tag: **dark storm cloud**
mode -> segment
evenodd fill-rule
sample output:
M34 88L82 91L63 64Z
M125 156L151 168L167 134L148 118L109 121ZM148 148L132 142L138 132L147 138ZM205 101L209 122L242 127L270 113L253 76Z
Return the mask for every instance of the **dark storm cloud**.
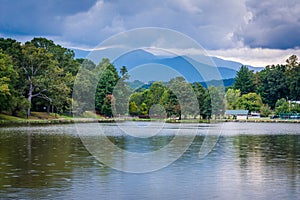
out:
M195 39L206 48L214 49L234 47L239 43L233 40L232 36L234 31L244 22L244 18L247 13L246 7L241 1L231 0L226 1L196 0L167 0L163 1L155 0L150 1L146 0L132 1L120 1L98 1L96 5L87 12L71 16L66 19L64 34L73 40L85 43L96 41L101 41L112 35L130 29L151 26L169 28L182 32Z
M206 48L211 50L248 47L253 48L276 48L283 49L300 47L300 4L298 0L288 0L284 1L272 0L265 1L253 0L238 1L234 0L219 1L215 0L141 0L137 1L123 0L88 0L84 1L74 0L0 0L0 35L5 36L11 35L17 37L27 35L31 36L38 35L50 37L54 36L58 40L74 46L93 46L113 35L130 29L151 26L174 29L183 33L193 38Z
M88 10L95 2L95 0L86 0L84 1L74 0L11 0L0 0L0 34L10 35L59 35L63 26L63 21L66 16L73 15L79 12L84 12Z
M247 10L251 13L252 17L248 24L246 24L238 31L236 31L236 37L243 40L244 44L252 48L259 47L267 48L282 49L295 48L300 47L300 2L297 0L280 1L276 0L263 1L257 0L246 1Z

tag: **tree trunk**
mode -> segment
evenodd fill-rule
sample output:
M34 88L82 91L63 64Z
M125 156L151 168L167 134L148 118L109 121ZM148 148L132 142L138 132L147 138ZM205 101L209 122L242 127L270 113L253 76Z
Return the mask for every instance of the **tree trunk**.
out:
M31 110L31 105L33 93L34 88L32 82L30 82L30 86L28 94L28 98L29 106L27 110L27 118L31 117L30 116Z
M47 113L50 114L50 109L51 105L48 105L47 108Z

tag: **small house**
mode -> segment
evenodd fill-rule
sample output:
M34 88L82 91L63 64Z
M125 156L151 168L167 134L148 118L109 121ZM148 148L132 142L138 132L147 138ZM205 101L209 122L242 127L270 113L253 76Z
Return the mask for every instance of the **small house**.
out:
M237 120L246 119L244 120L248 119L249 111L250 110L226 110L225 115L234 119L239 119Z

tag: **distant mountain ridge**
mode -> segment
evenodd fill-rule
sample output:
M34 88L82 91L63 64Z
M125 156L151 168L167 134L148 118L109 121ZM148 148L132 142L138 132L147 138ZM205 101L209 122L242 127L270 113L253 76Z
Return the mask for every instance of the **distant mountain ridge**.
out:
M209 80L205 80L199 73L191 63L189 58L188 60L185 56L165 56L155 55L148 51L140 49L129 52L121 56L112 62L119 71L122 66L126 66L129 71L139 66L150 64L156 64L158 69L159 66L167 66L183 75L189 82L202 82L213 81L214 79ZM238 70L243 64L238 62L227 60L222 59L217 57L204 58L207 59L211 59L212 62L215 63L220 74L218 80L225 80L234 79ZM143 76L144 82L151 81L151 79L146 79L149 77L166 73L165 79L167 79L167 72L154 72L151 75L151 71L147 71ZM192 63L198 65L204 69L208 69L213 66L201 64L196 61L192 61ZM247 65L247 67L255 72L264 69L263 67L255 67Z
M221 67L229 68L234 70L236 71L240 70L239 69L243 64L239 62L234 61L226 60L216 57L211 57L211 58L216 65L216 66ZM255 67L248 65L246 65L249 69L254 71L255 72L260 71L265 68L263 67Z
M123 66L126 66L129 70L135 67L151 63L163 65L168 66L184 75L185 78L190 82L200 82L204 81L203 77L199 76L199 72L193 66L188 59L183 56L173 56L175 57L167 56L157 56L147 51L139 49L128 53L119 57L113 63L118 70ZM243 64L237 62L225 60L215 57L209 57L214 62L218 69L221 76L220 79L224 80L225 79L231 79L235 78L236 74L239 69ZM259 68L248 66L250 70L259 71L264 68ZM198 65L206 68L213 67L203 64ZM196 60L192 62L197 62Z

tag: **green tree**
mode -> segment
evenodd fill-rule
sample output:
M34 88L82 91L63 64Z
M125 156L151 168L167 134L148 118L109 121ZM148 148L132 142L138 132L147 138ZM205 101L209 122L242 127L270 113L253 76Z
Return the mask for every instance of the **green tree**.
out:
M212 109L211 98L210 94L208 90L206 90L204 102L204 110L202 114L202 117L205 119L210 119L212 114Z
M263 105L260 95L256 93L249 93L241 96L238 101L238 107L241 109L249 110L249 112L256 112L261 110L261 106Z
M225 96L225 92L223 87L217 87L211 86L207 89L209 90L211 109L212 114L216 116L215 117L224 115L225 111L225 102L224 98Z
M291 55L287 61L287 69L286 74L288 87L290 92L289 99L296 100L300 100L300 65L298 62L298 57L295 55Z
M71 51L53 43L52 41L44 38L36 38L29 42L27 42L21 46L22 54L20 64L21 72L22 70L21 76L25 85L23 91L26 95L28 101L32 107L34 101L31 100L39 98L45 100L47 104L55 107L57 112L62 112L64 109L66 104L70 105L71 86L73 86L74 76L77 72L78 63L73 60L74 55ZM27 116L30 116L31 107L27 111ZM40 101L41 104L44 101Z
M14 88L15 84L16 79L17 81L18 76L17 72L13 69L12 61L11 61L10 57L4 54L0 51L0 111L4 110L4 109L8 110L7 109L13 106L11 105L13 97L15 94L15 90Z
M167 85L168 89L175 95L179 104L175 105L174 104L174 109L178 109L178 106L180 106L180 111L177 112L179 115L180 120L182 114L184 118L186 118L191 115L193 116L201 114L199 112L199 106L196 95L191 84L187 83L183 77L177 77L170 80ZM172 98L174 99L174 95ZM171 94L170 97L172 96Z
M95 96L95 110L100 113L103 114L101 111L102 110L102 106L104 102L106 96L109 95L113 94L113 91L119 79L119 76L117 71L115 67L110 63L109 59L106 58L105 57L93 71L99 76L99 80L97 86Z
M131 101L129 104L129 114L132 116L137 116L139 113L138 107L134 101Z
M24 90L25 86L24 85L24 80L26 80L26 77L22 74L24 74L24 70L20 67L22 63L22 52L21 43L16 41L16 40L8 38L7 39L1 38L0 39L0 48L4 54L5 54L9 57L12 62L11 64L17 75L12 77L10 80L11 86L13 86L13 90L11 90L11 98L5 102L1 102L2 106L6 105L5 106L5 110L7 111L11 111L13 115L17 115L19 111L23 112L29 105L25 97Z
M289 69L291 69L297 67L299 65L298 58L296 55L291 55L286 61L287 64L286 64Z
M161 105L163 105L167 114L167 117L170 117L175 116L180 118L181 116L181 108L178 100L176 95L169 89L166 89L162 95L161 99L160 100Z
M42 98L48 101L51 101L51 98L47 94L48 90L47 85L55 85L54 81L56 80L51 77L59 78L60 70L56 63L53 59L51 53L47 53L45 49L40 48L36 48L33 44L27 43L22 46L22 52L23 56L22 61L22 66L21 66L24 71L23 75L27 78L25 84L27 87L25 91L27 92L27 101L31 104L33 98ZM29 107L27 112L27 116L31 116L30 115L31 108Z
M148 116L148 108L146 103L142 103L139 109L140 111L140 115L147 116Z
M64 73L62 68L56 68L53 70L58 70L54 72L56 73L52 73L47 76L48 81L46 82L49 83L45 85L47 89L47 94L49 98L49 104L55 108L56 108L56 113L62 113L65 111L69 111L71 110L71 106L72 101L70 96L71 92L71 88L69 87L70 83L73 83L73 78L74 78L71 73L68 73L64 76L60 76L60 74Z
M146 100L145 101L147 105L149 108L153 105L155 104L159 104L161 102L161 98L163 94L166 89L162 81L158 81L160 82L155 82L152 84L147 92L146 94L145 92L146 98L145 96Z
M129 77L127 70L125 66L123 66L120 71L121 75L118 80L116 85L113 90L113 94L115 98L115 102L114 109L115 114L123 115L128 114L128 103L130 100L131 89L130 89L127 81Z
M207 101L206 103L207 99L206 101L208 95L209 95L208 91L199 83L198 82L193 85L193 87L194 91L197 97L197 102L198 100L200 114L202 118L207 118L207 111L206 113L207 107L209 105L206 105Z
M110 95L110 94L106 96L104 100L104 102L101 109L101 113L106 116L108 117L112 117L113 116L112 107L113 103L114 105L114 99L113 95Z
M129 102L135 102L135 104L139 107L145 100L143 97L143 92L135 92L130 95L130 99Z
M283 65L271 65L273 66L268 66L263 70L258 73L258 77L257 90L256 88L257 93L261 95L263 103L270 105L271 108L275 108L275 104L278 99L285 98L289 95L289 91L288 89L286 77L285 75L286 71L286 67Z
M91 90L92 88L96 88L96 87L98 83L98 74L85 68L81 68L81 69L76 78L76 81L73 88L77 88L73 91L73 110L75 111L74 115L75 114L79 116L86 111L90 111L95 110L95 95ZM100 109L98 106L98 110Z
M3 53L10 56L12 60L13 64L15 68L16 71L17 69L17 67L20 66L21 58L22 56L21 43L16 41L16 40L10 38L4 39L5 38L0 38L0 49L2 49Z
M272 112L270 106L266 104L264 104L261 106L260 115L263 117L268 117Z
M230 110L234 110L237 109L238 105L238 101L241 95L240 90L236 90L236 89L229 88L227 91L225 96L226 100L226 109Z
M281 113L289 113L290 111L289 103L283 98L282 98L278 100L277 101L275 107L275 112L278 116Z
M81 68L84 68L91 71L96 68L96 64L92 61L88 59L79 58L75 60L80 64Z
M235 82L233 86L233 89L240 90L241 94L241 95L246 94L252 92L254 92L255 88L254 81L254 76L253 71L249 70L247 66L242 66L237 73L236 77L235 78Z
M298 103L294 102L290 102L289 104L290 108L290 112L295 113L300 113L300 105Z
M120 70L121 76L122 77L124 77L124 79L129 79L128 71L126 67L127 66L122 66Z
M32 44L37 48L41 48L46 50L46 52L50 53L53 55L53 59L57 61L60 68L62 68L65 73L67 72L72 74L74 76L76 75L80 67L78 62L74 59L75 55L74 51L71 50L54 43L53 41L48 39L39 37L40 38L35 38L28 42L26 42Z

